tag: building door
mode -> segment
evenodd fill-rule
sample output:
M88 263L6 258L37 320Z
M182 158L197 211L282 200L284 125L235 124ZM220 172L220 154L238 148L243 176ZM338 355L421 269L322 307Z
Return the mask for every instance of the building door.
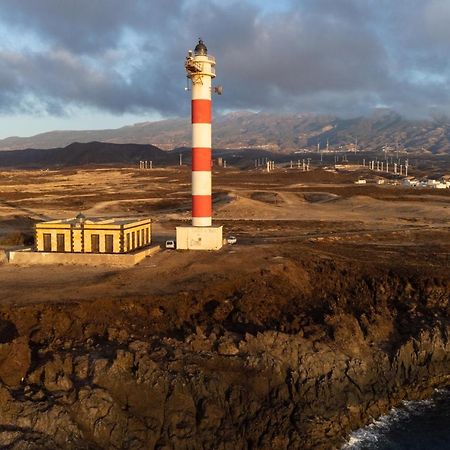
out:
M58 232L57 237L57 252L64 252L65 250L65 235L63 234L59 234Z
M51 252L52 248L51 247L51 234L49 233L44 233L43 236L43 251L46 252Z
M114 250L113 245L113 235L108 234L106 235L105 236L105 252L108 253L113 253Z
M99 253L100 249L99 248L99 235L97 234L92 234L91 237L91 252L94 253Z

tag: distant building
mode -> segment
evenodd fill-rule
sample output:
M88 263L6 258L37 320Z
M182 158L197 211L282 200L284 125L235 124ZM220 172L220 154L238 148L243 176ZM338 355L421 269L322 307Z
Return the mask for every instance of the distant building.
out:
M85 253L127 253L151 244L151 219L138 220L134 219L88 219L81 213L75 218L42 222L35 225L35 250L39 252Z
M407 178L403 179L403 182L404 186L409 187L416 187L420 186L420 181L416 179L411 177L412 178Z
M365 184L367 183L366 179L359 179L354 182L356 184Z
M439 180L424 178L426 179L419 180L412 177L408 177L403 179L403 185L407 187L430 188L439 189L443 189L450 188L450 181L446 181L444 177Z

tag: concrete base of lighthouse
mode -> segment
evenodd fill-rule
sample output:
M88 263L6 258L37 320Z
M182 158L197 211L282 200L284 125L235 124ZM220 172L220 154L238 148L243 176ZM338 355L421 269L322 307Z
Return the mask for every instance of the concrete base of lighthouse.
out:
M177 250L218 250L222 248L223 244L223 226L209 226L205 227L195 226L183 226L181 227L176 227L176 246Z

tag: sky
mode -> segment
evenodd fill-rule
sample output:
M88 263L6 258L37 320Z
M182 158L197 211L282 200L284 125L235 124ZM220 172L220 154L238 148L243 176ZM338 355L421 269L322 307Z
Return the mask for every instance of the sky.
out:
M90 129L113 128L134 123L189 115L190 95L185 90L184 57L201 36L217 62L215 83L223 85L224 95L214 99L215 112L222 113L239 110L329 114L349 117L368 114L376 108L390 108L403 115L414 118L450 113L450 0L119 0L0 0L0 137L25 136L57 129Z

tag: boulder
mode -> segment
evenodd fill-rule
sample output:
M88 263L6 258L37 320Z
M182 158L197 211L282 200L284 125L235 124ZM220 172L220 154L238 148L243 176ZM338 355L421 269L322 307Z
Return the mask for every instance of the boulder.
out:
M3 383L10 387L14 388L19 387L30 366L31 358L31 352L28 343L27 337L19 337L8 343L0 344L0 378Z

